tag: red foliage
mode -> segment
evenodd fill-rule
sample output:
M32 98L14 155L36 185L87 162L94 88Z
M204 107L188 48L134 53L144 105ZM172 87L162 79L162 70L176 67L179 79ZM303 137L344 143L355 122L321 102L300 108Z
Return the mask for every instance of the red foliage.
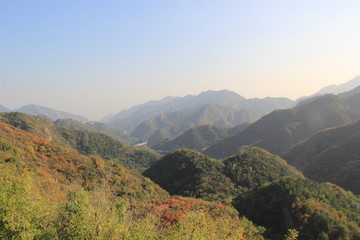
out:
M160 218L163 224L167 225L175 223L187 216L190 213L199 210L204 210L212 213L217 215L222 212L225 207L223 205L219 205L209 202L203 201L198 199L181 197L178 196L173 198L162 201L153 201L152 205L144 205L140 208L146 209L156 215Z
M182 218L178 215L169 213L165 213L162 215L162 219L165 224L171 224L179 221Z
M62 166L58 164L55 164L52 166L55 170L62 169Z

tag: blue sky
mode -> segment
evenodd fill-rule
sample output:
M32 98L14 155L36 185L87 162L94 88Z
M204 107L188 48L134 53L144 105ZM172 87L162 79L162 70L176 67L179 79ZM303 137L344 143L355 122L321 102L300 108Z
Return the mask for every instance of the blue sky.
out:
M0 104L13 108L32 103L43 105L57 109L77 113L93 119L99 119L104 116L149 100L160 99L166 96L182 96L208 90L228 89L247 97L285 96L294 99L304 95L309 95L327 85L345 82L360 74L360 1L307 1L230 1L105 1L59 0L47 1L15 0L0 2Z

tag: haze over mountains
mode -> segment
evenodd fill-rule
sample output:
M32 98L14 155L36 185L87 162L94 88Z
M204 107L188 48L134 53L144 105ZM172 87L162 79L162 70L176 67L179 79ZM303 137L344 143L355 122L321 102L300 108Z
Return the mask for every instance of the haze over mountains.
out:
M210 125L203 125L191 128L183 133L177 137L168 139L161 142L151 147L158 151L166 152L180 148L186 148L201 152L213 144L227 137L234 135L239 132L247 128L249 125L248 123L244 123L231 128L222 128Z
M248 109L252 110L260 115L263 115L275 109L282 108L287 108L293 106L294 102L292 100L285 98L275 98L253 99L247 99L234 92L226 90L220 91L211 91L203 92L196 96L174 97L168 97L161 100L148 102L120 112L107 121L108 124L130 131L134 129L142 122L149 119L157 117L160 113L168 113L178 111L193 111L201 108L208 104L214 104L226 107L233 110L238 111L244 109Z
M360 1L290 1L286 0L272 1L112 1L0 1L0 240L360 240L360 30Z
M71 119L79 121L82 124L61 122L69 128L84 129L91 127L107 133L129 143L145 143L149 146L154 146L163 141L168 141L179 136L189 129L193 127L204 125L210 125L223 128L230 128L242 123L253 123L274 110L283 109L288 109L294 106L295 102L286 98L279 98L247 99L234 92L226 90L220 91L207 91L194 96L190 95L183 97L167 97L158 101L152 101L124 110L117 114L106 117L106 123L94 122L89 122L85 123L86 118L75 114L55 110L45 107L33 104L24 106L14 111L22 112L34 115L40 115L54 121L60 119ZM346 90L352 90L337 96L346 100L350 108L359 112L360 108L357 103L360 96L360 88L350 89L360 83L360 77L357 77L343 84L325 87L311 96L320 97L322 93L327 92L337 93ZM13 111L2 106L0 111L6 112ZM303 101L299 104L305 104L307 101ZM312 99L305 96L303 99Z
M304 96L297 99L296 102L298 103L304 100L313 98L314 97L323 95L328 94L332 94L337 95L352 90L357 87L360 86L360 76L356 76L356 77L344 83L336 85L332 85L326 86L322 88L318 91L313 94L308 96Z
M81 154L91 156L96 155L105 160L110 160L120 163L130 169L135 169L140 170L149 166L160 158L160 155L150 149L143 147L131 147L122 142L111 134L92 129L74 129L57 126L56 123L38 116L34 116L17 112L12 113L0 113L0 121L26 131L37 136L65 147L72 148Z
M283 154L282 156L286 161L300 170L308 177L311 179L322 182L332 182L348 190L350 190L356 194L360 194L360 150L359 146L360 142L360 120L341 126L324 130L304 141L295 145Z
M0 105L0 112L8 112L11 110L2 105Z
M131 134L132 137L148 139L148 145L152 146L166 139L177 136L192 127L208 124L209 125L213 125L218 127L229 128L242 123L253 122L260 117L258 113L247 109L244 109L237 111L215 104L208 104L195 111L193 109L162 114L153 119L143 121Z
M87 121L87 118L86 118L82 116L67 112L55 110L50 108L34 104L30 104L22 107L18 109L12 110L9 109L1 105L0 106L0 112L20 112L29 114L34 115L39 115L50 119L54 121L58 119L63 119L68 118L80 121Z
M235 153L240 150L243 146L252 145L258 146L266 149L273 153L279 154L298 142L304 140L318 132L319 130L344 124L360 118L360 112L350 108L346 101L334 95L329 94L301 102L292 109L280 110L275 111L265 116L238 134L227 139L221 141L208 148L204 153L214 157L225 157Z
M335 94L335 95L352 90L360 85L360 76L358 76L353 79L349 80L349 81L342 84L334 85L330 85L323 88L319 90L319 91L312 95L305 98L308 98L320 95L331 94ZM301 98L299 99L301 100L305 97Z
M279 98L257 99L248 100L229 91L209 92L182 98L168 98L162 101L143 104L151 105L150 110L143 106L128 110L123 124L145 118L130 132L105 123L70 119L77 116L37 106L24 108L35 115L18 112L0 112L0 222L0 237L6 239L208 239L288 240L328 239L332 240L349 239L360 239L360 198L356 194L360 194L360 133L360 88L356 87L346 92L316 96L297 103ZM129 146L144 138L155 149L165 154L160 154L145 146ZM169 112L154 111L158 104ZM286 104L291 107L281 109L273 109ZM151 108L155 115L146 120L146 114L151 115ZM216 104L214 95L221 96Z

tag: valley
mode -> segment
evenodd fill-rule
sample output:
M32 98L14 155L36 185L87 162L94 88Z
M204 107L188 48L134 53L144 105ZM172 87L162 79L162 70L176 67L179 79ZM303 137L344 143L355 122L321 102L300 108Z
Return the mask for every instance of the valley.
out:
M205 239L209 236L214 239L255 239L360 239L360 154L359 149L360 135L359 88L355 88L345 92L315 96L296 102L280 98L274 99L246 99L230 91L208 92L182 98L168 98L143 104L122 112L104 122L90 121L78 118L76 114L55 113L50 109L28 113L14 112L3 106L0 110L0 223L0 235L2 239L149 239Z

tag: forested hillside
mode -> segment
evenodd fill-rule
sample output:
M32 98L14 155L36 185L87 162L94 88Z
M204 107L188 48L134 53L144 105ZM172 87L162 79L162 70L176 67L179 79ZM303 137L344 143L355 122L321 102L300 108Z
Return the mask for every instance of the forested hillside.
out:
M265 116L251 125L246 129L238 134L221 141L208 148L204 153L210 156L218 158L229 156L237 152L244 146L258 146L264 148L270 152L280 154L295 144L310 137L319 131L326 128L338 126L360 118L360 112L351 109L345 101L334 95L326 95L301 102L292 109L281 110L275 111Z
M231 128L222 128L210 125L204 125L196 127L191 128L176 138L165 140L159 143L152 147L154 149L158 151L166 152L180 148L185 148L190 149L201 152L213 144L225 138L240 132L250 125L248 123L244 123Z
M267 232L266 236L270 239L278 239L290 229L296 229L299 233L298 240L321 239L360 239L360 199L349 192L347 192L333 184L328 183L320 184L310 180L299 178L293 178L287 177L255 189L241 195L234 200L234 205L237 210L246 216L255 223L267 227Z
M114 128L104 123L94 121L90 121L82 122L76 120L70 119L59 119L54 122L55 125L72 130L84 130L97 132L105 134L126 143L128 142L127 137L127 132L123 130Z
M350 190L356 194L360 194L360 124L360 120L346 125L334 128L324 130L307 140L296 145L282 155L288 162L304 172L306 176L317 181L324 182L332 182L348 190Z
M231 208L207 202L186 198L170 198L167 193L149 180L140 175L127 170L121 165L108 163L97 157L88 157L80 155L73 150L56 144L52 141L41 138L0 121L0 222L0 239L150 239L177 239L181 238L192 239L207 239L210 235L212 239L223 239L224 235L229 239L261 239L261 231L244 218L240 219Z
M258 147L249 147L227 158L218 160L188 149L180 149L172 152L162 158L147 148L136 148L128 146L109 136L98 132L63 128L43 118L20 113L0 113L0 222L0 238L5 239L196 239L266 239L276 240L304 239L360 239L359 227L360 221L359 198L333 184L320 184L307 179L298 171L278 156ZM344 126L323 131L306 141L298 144L288 153L295 153L305 175L320 181L331 181L355 192L357 188L357 150L359 121ZM149 179L127 168L142 170ZM215 128L205 125L207 133ZM227 132L238 131L240 127L235 127ZM204 140L210 136L203 135ZM344 159L339 158L339 153Z
M222 106L214 104L207 104L199 109L197 108L163 114L160 114L157 118L147 120L141 123L131 134L131 137L147 139L148 143L148 146L153 146L164 140L172 137L176 137L190 128L202 125L213 125L218 127L229 128L242 123L253 122L261 116L255 112L248 109L243 109L238 111Z
M56 126L51 122L38 116L34 116L21 113L0 113L0 121L2 121L29 132L35 135L55 142L60 145L70 147L84 155L96 155L106 160L123 164L129 168L141 171L150 166L160 158L160 155L148 148L144 147L131 147L121 142L116 139L104 134L92 131L82 130L72 130Z
M261 186L261 185L275 180L283 176L291 176L302 177L302 174L292 167L287 164L284 160L261 149L257 148L252 148L241 152L229 158L222 160L212 159L200 153L186 149L180 149L170 153L165 156L154 165L144 172L144 175L148 177L172 194L201 198L212 201L229 201L240 193L252 188Z

